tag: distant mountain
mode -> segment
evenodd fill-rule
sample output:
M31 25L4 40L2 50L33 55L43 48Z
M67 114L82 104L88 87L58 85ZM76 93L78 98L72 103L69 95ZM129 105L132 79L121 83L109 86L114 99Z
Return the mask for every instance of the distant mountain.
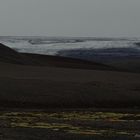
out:
M109 66L99 63L83 60L70 58L57 56L41 55L36 54L22 53L17 52L14 50L6 46L7 45L0 44L0 61L2 62L18 64L23 65L27 65L42 66L46 66L61 67L72 68L89 69L109 70L113 70L113 68Z
M33 63L29 62L27 58L23 55L8 47L7 46L0 43L0 61L3 62L11 63L18 64L31 64Z

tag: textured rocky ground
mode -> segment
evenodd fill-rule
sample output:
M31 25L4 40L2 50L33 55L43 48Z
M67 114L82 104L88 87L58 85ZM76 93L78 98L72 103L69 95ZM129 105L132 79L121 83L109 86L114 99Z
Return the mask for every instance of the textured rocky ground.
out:
M105 140L109 139L110 140L124 140L139 139L140 133L140 113L136 112L135 113L129 112L121 113L123 112L115 112L117 113L111 112L96 112L89 110L77 110L71 111L73 110L63 111L58 110L48 111L36 111L28 110L22 112L17 110L12 112L5 111L1 111L0 116L1 121L0 122L0 132L1 130L0 136L2 140L6 140L8 139L13 140L24 139L22 140L28 139L30 140L35 139L39 140L40 139L48 139L52 140L67 139L91 140L90 139Z

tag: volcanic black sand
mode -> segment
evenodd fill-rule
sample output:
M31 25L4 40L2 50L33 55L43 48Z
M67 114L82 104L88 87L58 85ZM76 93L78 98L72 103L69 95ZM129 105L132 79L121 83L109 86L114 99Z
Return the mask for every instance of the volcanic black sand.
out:
M139 139L140 126L139 122L140 118L139 112L140 104L140 73L134 73L132 65L130 70L128 60L123 62L125 69L118 64L113 63L111 66L104 64L76 59L72 59L64 57L19 53L0 43L0 103L1 109L0 116L1 120L0 125L0 138L5 140L27 139L48 139L53 140L74 139L83 139L112 140ZM133 60L134 69L139 69L139 60L135 61ZM43 113L52 111L49 116ZM82 120L80 116L84 116ZM54 112L56 116L54 118Z

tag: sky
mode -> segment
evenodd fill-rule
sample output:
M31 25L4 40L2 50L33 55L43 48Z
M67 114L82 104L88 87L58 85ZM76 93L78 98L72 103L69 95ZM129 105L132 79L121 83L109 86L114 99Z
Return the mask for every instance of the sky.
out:
M94 37L140 37L140 0L0 0L0 36L59 36L68 36Z

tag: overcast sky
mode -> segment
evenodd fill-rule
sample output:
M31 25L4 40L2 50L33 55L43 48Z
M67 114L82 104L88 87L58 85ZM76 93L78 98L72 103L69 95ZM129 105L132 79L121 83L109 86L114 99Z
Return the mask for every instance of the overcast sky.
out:
M52 36L81 36L112 37L140 37L140 0L0 0L0 36L7 35L11 35L15 36L20 35L32 35L37 36L41 35Z

